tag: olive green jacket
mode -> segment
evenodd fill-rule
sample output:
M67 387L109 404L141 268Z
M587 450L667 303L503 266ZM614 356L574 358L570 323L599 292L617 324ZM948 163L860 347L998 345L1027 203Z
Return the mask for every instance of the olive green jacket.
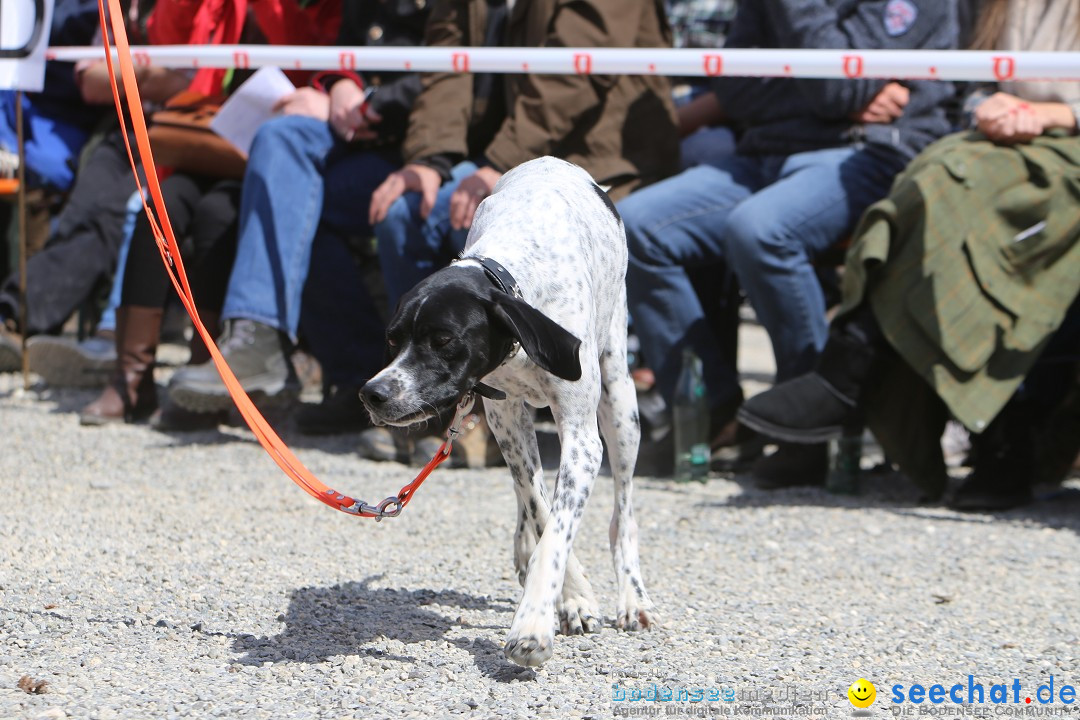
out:
M903 362L893 362L867 395L868 424L889 455L931 495L940 494L946 478L939 441L943 425L950 415L976 433L986 428L1022 382L1080 290L1080 137L1059 134L1012 146L997 146L977 133L952 135L925 149L896 180L889 197L867 209L849 250L844 282L845 311L868 299L887 339Z
M553 155L582 166L602 185L611 186L615 200L637 187L676 172L679 156L676 120L667 79L655 76L553 75L507 74L495 78L504 84L507 113L484 148L468 147L471 123L483 116L486 98L474 97L474 81L470 74L430 73L423 77L423 89L414 106L404 150L406 162L422 162L426 157L447 155L460 160L482 155L497 169L504 172L523 162L544 155ZM508 18L505 41L508 46L539 47L670 47L671 39L661 0L516 0ZM440 0L432 7L425 43L432 46L482 46L487 22L487 0Z

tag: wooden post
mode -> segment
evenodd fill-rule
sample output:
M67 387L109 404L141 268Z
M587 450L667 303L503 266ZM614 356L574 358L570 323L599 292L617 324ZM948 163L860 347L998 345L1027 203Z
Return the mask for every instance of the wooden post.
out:
M27 311L26 305L27 289L27 250L26 185L25 169L26 163L24 137L23 112L23 94L20 89L15 95L16 109L16 129L19 163L17 173L18 180L17 205L20 280L19 287L19 324L22 346L22 369L24 390L29 390L30 386L28 357L26 345Z

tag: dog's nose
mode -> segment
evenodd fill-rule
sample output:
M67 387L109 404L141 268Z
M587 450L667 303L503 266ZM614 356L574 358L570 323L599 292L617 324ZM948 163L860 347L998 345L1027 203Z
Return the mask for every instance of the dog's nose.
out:
M372 408L380 406L386 402L388 398L388 392L386 387L381 383L377 383L372 381L365 384L360 391L360 395L365 405Z

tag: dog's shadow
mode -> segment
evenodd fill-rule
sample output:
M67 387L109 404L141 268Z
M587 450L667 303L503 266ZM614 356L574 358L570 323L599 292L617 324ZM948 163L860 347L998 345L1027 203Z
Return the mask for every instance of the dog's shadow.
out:
M384 663L414 664L418 658L387 652L371 643L380 638L399 641L406 645L444 638L453 628L489 629L465 622L455 613L445 614L445 608L513 613L511 600L498 600L447 590L378 588L371 585L381 576L369 576L363 580L326 587L302 587L291 594L288 611L278 619L284 622L284 629L276 635L260 637L244 633L234 638L231 650L243 654L233 662L243 665L261 666L265 663L296 662L319 663L335 656L352 656L375 659ZM482 638L452 638L447 642L471 653L478 669L486 676L503 681L531 679L533 672L512 665L503 658L501 646Z

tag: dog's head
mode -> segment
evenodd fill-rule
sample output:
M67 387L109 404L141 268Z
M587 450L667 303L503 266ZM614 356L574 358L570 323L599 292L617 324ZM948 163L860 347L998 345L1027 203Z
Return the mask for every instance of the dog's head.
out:
M529 359L542 369L567 380L577 380L582 375L578 351L581 341L529 304L495 287L480 267L459 266L440 270L414 287L401 300L386 332L388 365L361 389L361 397L375 424L408 426L451 413L460 399L506 359L515 343L519 343Z

